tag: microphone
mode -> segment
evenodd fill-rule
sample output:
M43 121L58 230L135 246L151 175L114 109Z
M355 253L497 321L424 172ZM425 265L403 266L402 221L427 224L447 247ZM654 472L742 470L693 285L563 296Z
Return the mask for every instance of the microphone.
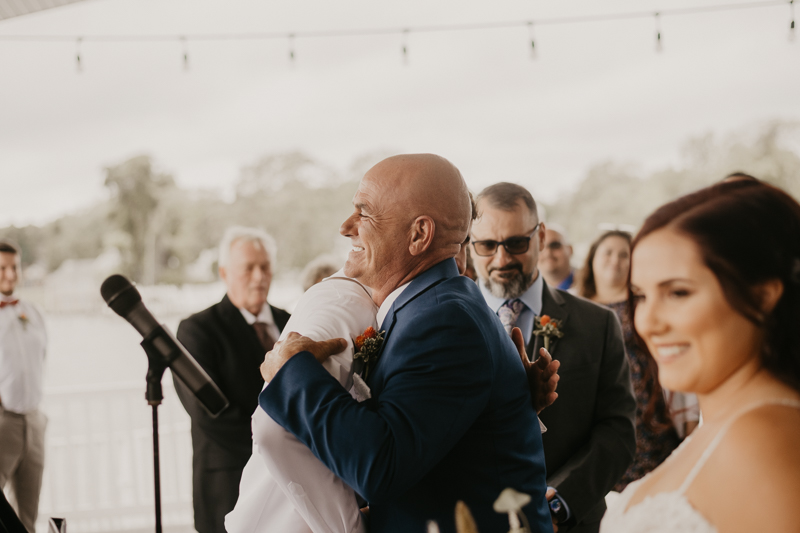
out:
M143 303L139 292L126 277L116 274L107 278L102 284L100 292L103 298L112 310L125 319L144 337L143 346L146 350L150 348L163 357L164 361L189 389L200 402L211 414L216 416L229 405L228 400L211 378L167 328L159 324Z

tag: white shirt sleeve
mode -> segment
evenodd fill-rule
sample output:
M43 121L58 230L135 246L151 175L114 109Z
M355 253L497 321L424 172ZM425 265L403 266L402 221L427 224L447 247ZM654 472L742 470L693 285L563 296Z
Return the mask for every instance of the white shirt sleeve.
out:
M366 531L353 490L321 463L306 446L275 422L259 407L253 416L254 453L244 470L236 507L226 518L226 529L231 533L307 532L320 533L361 533ZM362 286L349 280L331 279L312 287L299 301L292 316L283 331L282 338L293 330L316 341L339 337L347 339L349 347L324 363L325 368L348 390L351 382L352 340L370 326L375 327L376 306Z

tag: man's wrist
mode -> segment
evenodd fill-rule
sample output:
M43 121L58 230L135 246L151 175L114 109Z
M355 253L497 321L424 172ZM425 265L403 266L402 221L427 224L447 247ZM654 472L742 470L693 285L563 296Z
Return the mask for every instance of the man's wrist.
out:
M569 521L572 517L572 514L568 504L560 494L555 487L548 486L547 489L552 489L555 493L552 498L547 502L553 519L556 524L562 524Z

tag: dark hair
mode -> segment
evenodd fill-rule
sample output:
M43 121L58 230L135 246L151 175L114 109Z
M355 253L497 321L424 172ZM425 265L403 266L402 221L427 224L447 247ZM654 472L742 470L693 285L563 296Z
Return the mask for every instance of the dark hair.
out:
M749 174L740 171L736 171L727 175L722 181L724 182L735 181L752 181L759 182L759 179Z
M480 203L484 199L494 207L503 210L510 211L515 209L519 200L522 200L532 215L538 218L538 213L536 204L530 192L522 186L507 182L500 182L487 187L479 193L476 199L476 203Z
M800 391L800 257L800 204L782 190L759 181L741 180L719 183L682 197L661 207L648 217L633 241L632 249L646 236L662 228L669 228L693 240L697 245L706 266L713 272L720 284L726 299L731 307L764 331L764 341L760 355L762 365L776 377ZM759 284L773 280L781 280L784 292L771 312L764 312L760 304ZM632 312L635 304L632 296L628 301Z
M601 234L591 245L583 265L577 275L576 284L578 294L583 297L590 299L597 295L597 291L593 267L593 261L597 251L601 243L608 238L613 237L618 237L625 240L631 248L632 238L630 233L619 230L610 230Z
M19 247L10 241L6 240L0 240L0 253L11 253L16 255L20 255Z

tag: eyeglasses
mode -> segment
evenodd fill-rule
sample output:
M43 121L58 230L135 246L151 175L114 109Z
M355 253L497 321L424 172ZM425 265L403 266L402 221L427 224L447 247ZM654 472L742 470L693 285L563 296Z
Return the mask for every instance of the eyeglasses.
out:
M560 250L563 246L563 243L559 241L553 241L551 242L550 242L545 245L549 250L554 251Z
M526 253L529 249L530 245L530 240L540 227L540 222L534 228L528 236L519 236L511 237L503 241L488 240L476 241L472 242L476 255L484 257L491 256L495 254L499 246L503 246L508 254L515 255Z

